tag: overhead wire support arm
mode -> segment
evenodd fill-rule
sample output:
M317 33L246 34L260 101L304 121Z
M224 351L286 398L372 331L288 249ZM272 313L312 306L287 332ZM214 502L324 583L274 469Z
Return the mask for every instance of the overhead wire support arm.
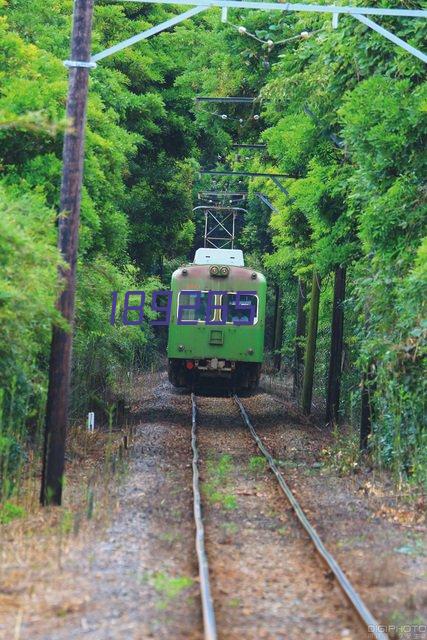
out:
M268 146L265 144L254 144L236 143L231 144L232 148L252 149L264 149Z
M290 178L291 176L284 174L275 174L259 172L234 171L220 170L199 170L199 173L203 175L228 175L232 176L234 175L238 176L255 177L266 177L274 179L275 178Z
M247 192L237 192L217 191L202 191L198 193L199 197L212 197L210 196L228 197L232 198L235 197L244 198L248 195Z
M222 9L222 21L227 22L227 8L250 9L256 9L266 11L306 12L332 14L332 25L334 29L338 28L338 20L340 15L345 14L350 15L406 51L427 64L427 55L412 46L365 16L387 16L413 18L427 18L427 10L421 9L352 6L321 5L297 3L263 2L248 0L119 0L123 2L136 2L152 4L179 5L210 8L217 7ZM165 28L164 23L159 26L159 32ZM191 15L182 14L182 20ZM116 51L111 47L112 53Z
M272 204L268 197L261 193L257 192L255 194L256 198L257 197L272 211L275 213L278 213L278 209Z
M289 196L289 192L285 186L278 180L278 176L272 176L272 179L275 185L284 193L288 196Z
M235 104L233 103L253 104L256 100L256 98L250 97L237 97L239 96L233 97L228 96L226 97L211 97L197 96L193 99L197 102L218 103L230 103Z
M183 21L196 15L209 8L209 5L198 5L190 9L142 32L115 45L108 48L103 51L96 54L91 57L91 63L95 63L102 59L110 56L138 42L148 38L169 28L178 24Z
M344 140L332 132L328 131L327 128L323 127L321 133L323 135L329 139L336 147L342 149L345 145ZM303 105L303 111L320 127L322 127L322 123L320 121L307 105Z
M427 55L420 51L389 31L379 25L375 22L371 20L364 15L354 14L354 18L364 24L384 37L413 55L421 60L425 63L427 63ZM427 10L425 13L427 18Z
M264 2L249 0L121 0L119 1L144 3L153 4L164 4L189 6L222 7L244 9L257 9L267 11L277 10L280 11L294 12L334 13L355 15L357 14L366 15L389 16L427 18L427 11L422 9L407 9L385 8L357 6L347 6L325 5L296 3Z

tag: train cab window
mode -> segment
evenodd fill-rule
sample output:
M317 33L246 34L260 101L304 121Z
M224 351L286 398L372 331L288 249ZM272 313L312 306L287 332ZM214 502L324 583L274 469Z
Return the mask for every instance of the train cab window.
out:
M226 295L227 309L227 323L241 322L241 323L245 322L250 323L251 315L251 306L254 310L254 318L252 324L256 324L258 319L258 299L256 295L250 294L240 294L239 303L237 306L237 298L236 293L229 293ZM247 308L243 307L247 306Z
M200 293L199 304L197 304L197 299L196 292L192 294L180 292L178 299L178 308L187 305L195 307L190 309L182 309L182 314L181 319L183 322L188 321L206 321L206 315L208 296L208 291L202 291L197 293ZM210 319L213 320L213 311Z

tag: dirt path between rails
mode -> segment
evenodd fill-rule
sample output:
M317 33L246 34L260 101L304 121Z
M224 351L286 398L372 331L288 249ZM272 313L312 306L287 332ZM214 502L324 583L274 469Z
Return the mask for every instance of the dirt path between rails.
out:
M0 640L143 640L147 638L195 640L202 638L192 518L190 427L190 400L188 394L175 392L163 377L150 391L136 388L133 402L138 418L137 436L127 475L113 495L113 508L107 527L83 526L75 536L71 531L62 547L61 563L36 561L37 556L21 551L26 544L48 546L53 543L41 525L39 535L18 543L11 539L6 526L1 532L0 615ZM324 596L334 592L315 562L300 573L306 544L270 474L266 472L241 428L230 430L238 415L229 399L199 397L203 475L208 547L211 559L221 638L357 638L340 600L334 600L333 609L324 609ZM342 478L320 466L319 453L331 438L300 417L294 407L262 392L243 401L256 427L276 458L282 461L284 473L316 528L379 620L388 625L421 624L426 621L427 587L426 530L417 508L398 501L389 481L364 473ZM216 428L212 419L219 415L222 427ZM237 478L234 463L243 471Z

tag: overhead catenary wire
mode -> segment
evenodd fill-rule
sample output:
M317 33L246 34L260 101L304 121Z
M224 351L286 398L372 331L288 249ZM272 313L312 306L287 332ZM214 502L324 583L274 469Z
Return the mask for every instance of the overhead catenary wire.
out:
M276 46L288 43L293 41L300 40L307 40L318 32L323 31L323 29L319 29L311 32L307 31L303 31L297 35L284 39L275 42L271 39L266 40L249 31L245 26L241 25L237 25L228 21L227 24L238 31L240 35L249 37L264 45L267 45L268 49L271 50Z
M232 120L237 121L241 124L254 120L257 121L261 119L261 116L258 114L253 114L243 119L241 116L236 116L223 113L219 113L217 110L213 112L206 109L200 109L199 107L198 111L208 114L208 115L217 117L223 120Z
M311 32L305 31L290 37L275 42L271 39L265 40L250 32L247 28L242 25L237 25L228 21L227 16L227 11L223 12L223 22L227 24L236 30L242 35L247 35L263 45L267 45L269 52L276 46L299 40L306 40L324 29L319 29ZM245 119L240 116L235 116L222 113L209 111L205 109L200 110L206 113L224 120L236 120L241 125L252 120L258 121L261 116L258 114L253 114ZM217 102L236 101L240 100L243 101L241 97L237 97L211 98L201 97L198 102L206 101ZM282 192L287 196L289 203L293 203L294 199L290 197L289 191L281 183L277 178L282 176L277 175L270 176ZM259 98L244 97L247 102L256 103ZM253 174L247 173L246 175L256 176L267 175L265 174L253 173ZM225 175L225 173L219 172L213 172L203 171L200 173L219 173ZM218 156L218 160L223 160L222 156Z

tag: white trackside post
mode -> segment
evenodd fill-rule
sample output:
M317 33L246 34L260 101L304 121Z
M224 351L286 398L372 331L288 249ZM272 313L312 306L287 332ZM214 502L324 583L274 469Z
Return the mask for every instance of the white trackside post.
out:
M94 412L90 412L88 413L87 424L87 430L90 432L94 432L95 420L95 416Z

